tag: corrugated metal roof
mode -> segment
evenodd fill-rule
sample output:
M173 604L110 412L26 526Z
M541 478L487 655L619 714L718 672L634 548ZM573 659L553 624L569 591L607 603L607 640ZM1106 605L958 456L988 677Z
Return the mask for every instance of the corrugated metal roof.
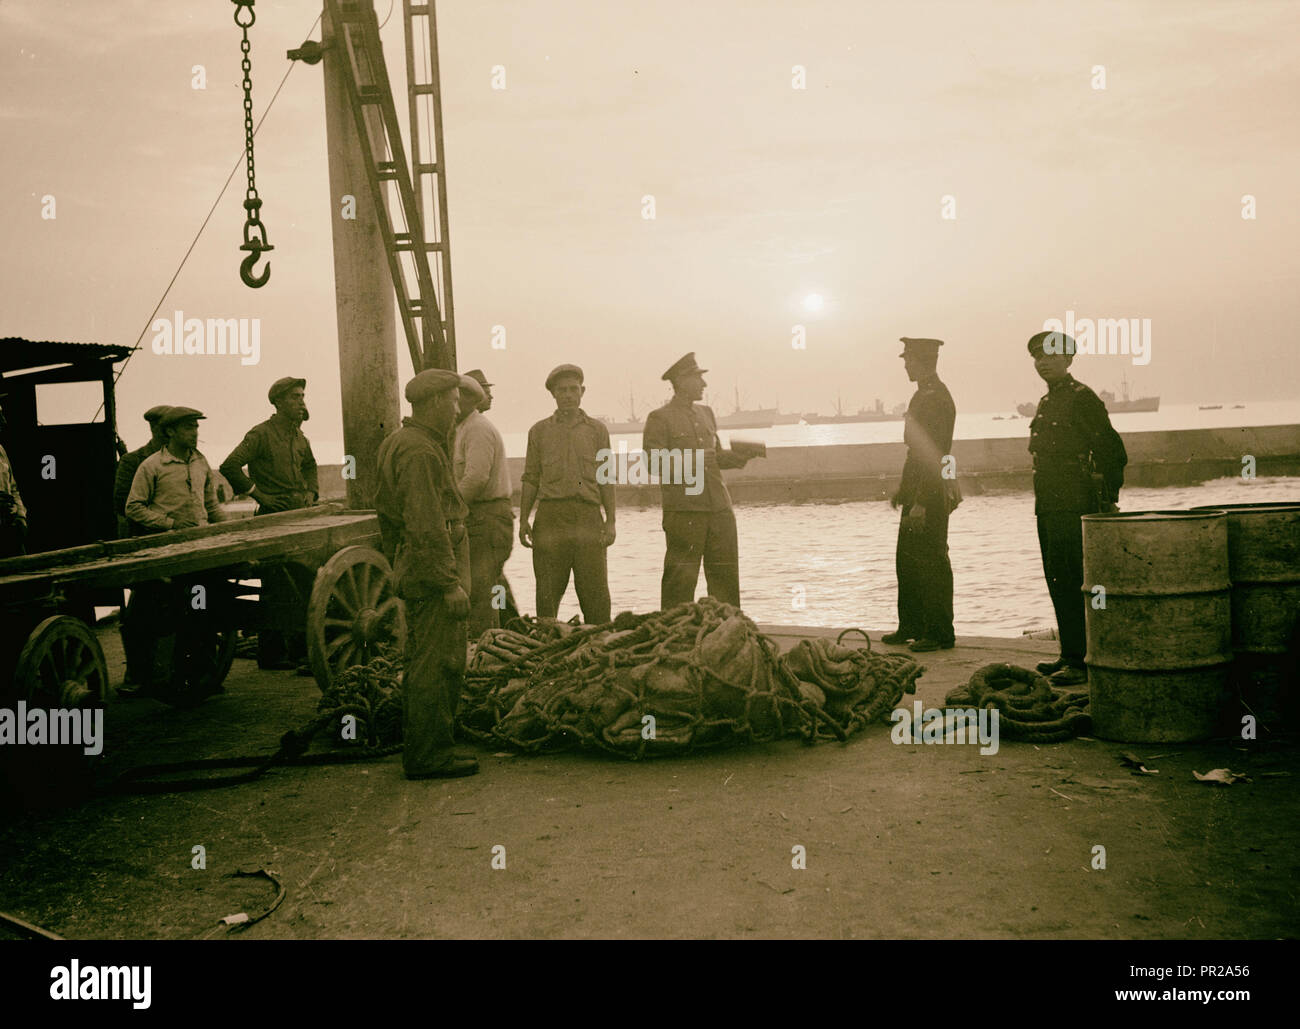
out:
M84 364L106 361L116 362L124 359L137 348L128 346L56 341L35 341L14 337L0 338L0 373L59 364Z

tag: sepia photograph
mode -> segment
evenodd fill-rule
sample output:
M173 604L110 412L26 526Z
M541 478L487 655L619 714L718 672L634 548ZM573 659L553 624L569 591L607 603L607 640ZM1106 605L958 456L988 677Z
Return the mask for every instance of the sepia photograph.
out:
M1232 1003L1266 995L1247 946L1300 933L1300 376L1295 355L1300 314L1300 4L1290 0L863 0L441 0L0 0L0 762L0 938L33 960L32 996L183 1011L184 940L1125 941L1080 1000ZM137 942L141 951L77 951L70 941ZM1020 951L1045 974L1066 952ZM256 959L224 957L236 978Z

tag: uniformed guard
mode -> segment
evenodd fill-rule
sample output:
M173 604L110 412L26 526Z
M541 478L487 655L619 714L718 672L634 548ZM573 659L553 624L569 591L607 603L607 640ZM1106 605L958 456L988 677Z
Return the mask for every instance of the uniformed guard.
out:
M728 604L740 607L737 528L730 495L722 478L721 468L742 468L749 459L722 447L713 410L700 403L707 383L692 351L677 361L661 377L671 383L675 395L668 403L647 415L642 446L652 466L660 465L662 522L666 538L666 550L661 587L661 609L665 609L694 600L702 562L709 595ZM694 475L702 477L702 490L688 491L686 482L671 482L665 475L666 463L675 451L683 463L688 452L693 463L702 454L703 468L693 467Z
M1068 369L1075 355L1076 341L1065 333L1044 331L1031 337L1027 345L1038 374L1048 386L1031 423L1029 449L1032 454L1037 529L1044 570L1057 621L1060 656L1056 661L1040 663L1037 668L1059 686L1086 684L1086 598L1082 595L1083 574L1082 514L1116 511L1127 458L1123 441L1111 424L1103 401L1088 387L1073 378Z
M464 503L456 489L447 444L457 417L460 377L454 372L434 369L420 372L406 386L405 393L413 412L381 445L378 453L379 475L375 501L384 552L392 564L397 592L406 606L407 638L403 684L403 770L408 779L460 777L478 772L477 759L457 755L453 748L454 721L462 690L466 661L470 579Z
M305 378L281 377L270 386L267 396L276 411L267 420L252 427L219 468L237 495L247 494L258 503L255 516L310 507L319 499L318 469L311 446L301 427L310 416L305 400ZM311 589L309 580L295 584L290 566L273 566L263 571L259 604L264 626L258 633L258 667L267 670L298 669L301 675L311 674L306 662L307 653L305 632L295 627L301 623L300 594Z
M585 389L582 368L564 363L551 371L544 384L556 401L556 412L530 428L521 491L521 515L519 537L522 545L533 550L538 618L555 618L571 574L585 623L602 625L611 619L606 550L616 539L615 484L596 481L601 451L610 451L608 427L587 415L580 406ZM537 506L535 523L530 522L534 502Z
M475 369L463 375L461 393L462 417L456 433L453 468L459 490L468 507L467 526L470 550L471 576L469 631L471 639L476 639L485 631L499 626L502 605L493 605L494 594L504 596L503 568L513 546L514 526L511 498L512 487L504 442L500 432L483 414L491 407L491 385L481 370Z
M5 448L0 444L0 558L22 555L26 553L27 513ZM7 425L2 403L0 403L0 435L4 434ZM0 391L1 402L6 394Z
M119 461L115 472L114 491L114 503L119 539L132 535L132 521L126 517L125 508L136 471L145 458L160 450L165 442L165 434L159 420L170 409L165 404L149 408L143 416L150 427L151 437L149 443L124 455Z
M881 638L888 644L902 644L912 639L909 650L920 652L949 649L956 645L953 624L953 578L947 543L949 516L956 500L955 480L950 487L944 477L944 459L951 451L956 409L950 393L937 374L938 352L943 340L902 337L904 366L909 379L918 385L905 416L904 438L908 451L898 491L890 503L902 509L896 552L899 628Z

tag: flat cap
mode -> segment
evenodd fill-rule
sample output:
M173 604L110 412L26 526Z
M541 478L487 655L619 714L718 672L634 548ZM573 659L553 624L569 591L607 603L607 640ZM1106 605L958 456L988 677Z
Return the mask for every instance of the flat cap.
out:
M672 365L661 377L665 381L672 381L676 378L689 373L703 373L708 370L698 367L694 352L689 352Z
M151 424L159 423L170 409L169 405L158 405L147 410L143 416L146 421Z
M474 378L466 374L459 376L459 388L462 393L470 395L473 399L475 406L486 398L486 394L479 382Z
M207 417L199 410L183 406L174 406L166 409L165 413L159 417L159 424L164 427L172 426L182 421L203 419Z
M1043 331L1032 336L1027 343L1027 348L1030 354L1036 358L1045 352L1049 354L1064 354L1072 356L1076 353L1076 341L1069 335L1061 331Z
M580 385L584 380L584 373L579 366L572 364L561 364L552 370L548 375L545 381L545 387L548 391L552 390L553 386L558 379L568 376L576 377Z
M459 387L461 378L456 372L442 369L427 369L419 373L408 382L404 391L407 401L414 403L424 399Z
M493 383L488 382L484 373L479 369L473 369L464 374L474 379L483 387L491 387Z
M305 388L306 380L302 378L284 377L275 381L268 390L268 398L273 405L280 395L295 388Z

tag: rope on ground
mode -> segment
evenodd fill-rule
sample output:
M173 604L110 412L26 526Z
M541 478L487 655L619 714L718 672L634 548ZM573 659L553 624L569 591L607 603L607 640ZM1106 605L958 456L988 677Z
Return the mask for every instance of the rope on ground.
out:
M950 692L944 702L951 706L987 708L999 711L999 731L1005 738L1035 743L1061 742L1091 730L1088 690L1055 690L1048 679L1035 671L1008 664L999 663L987 665L977 670L966 685Z

